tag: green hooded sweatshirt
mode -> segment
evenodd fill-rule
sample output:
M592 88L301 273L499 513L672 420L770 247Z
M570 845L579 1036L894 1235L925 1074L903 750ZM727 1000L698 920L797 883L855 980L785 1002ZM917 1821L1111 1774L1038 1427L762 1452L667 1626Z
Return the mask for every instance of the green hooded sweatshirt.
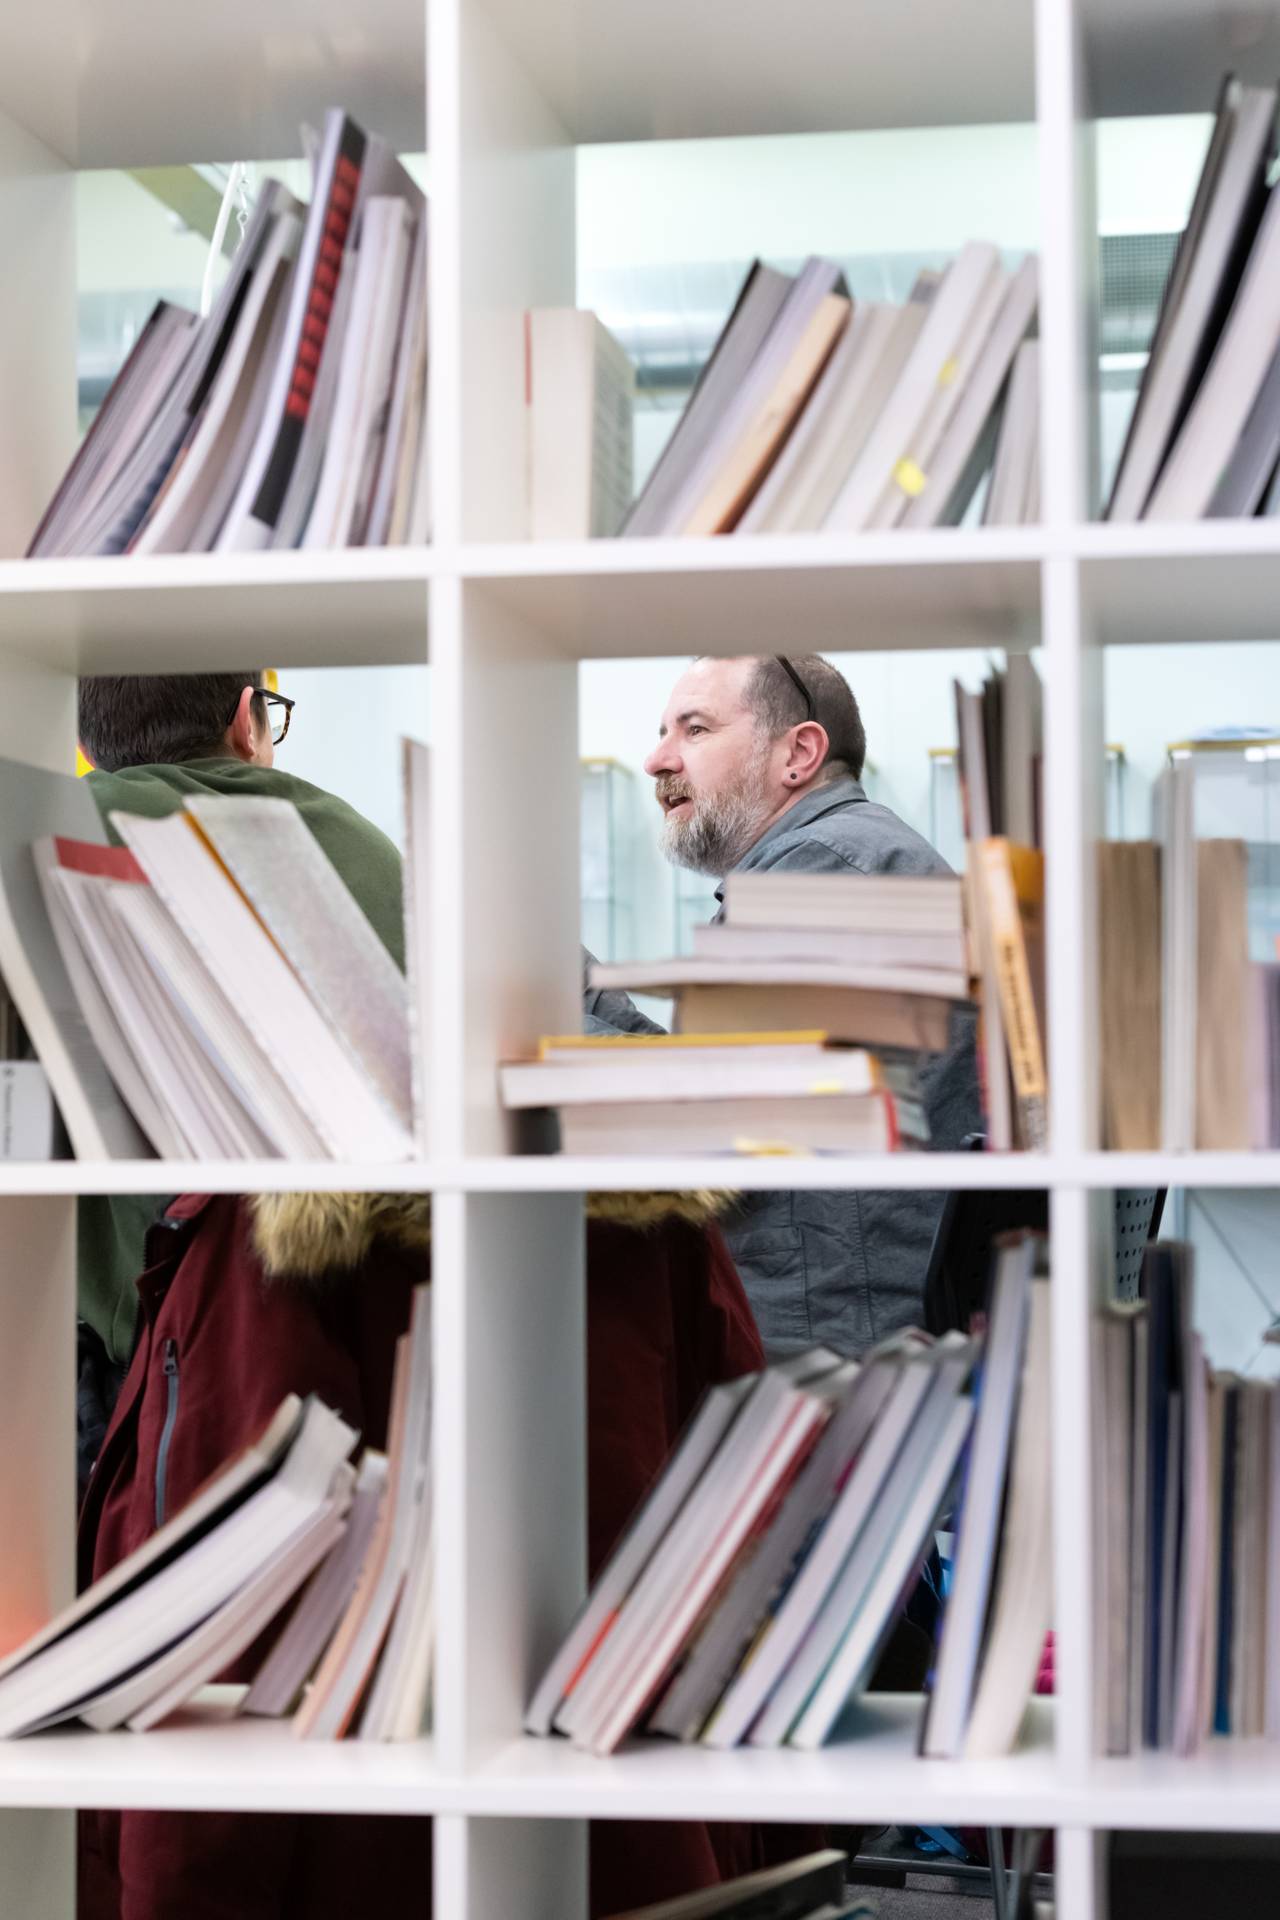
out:
M401 969L405 965L401 857L391 841L346 802L286 772L225 756L181 763L127 768L115 773L96 771L86 776L111 840L120 844L108 818L115 810L157 819L180 809L187 794L246 794L291 800ZM138 1305L135 1283L143 1268L145 1232L172 1196L83 1197L78 1208L78 1311L102 1338L114 1363L125 1364L133 1352Z

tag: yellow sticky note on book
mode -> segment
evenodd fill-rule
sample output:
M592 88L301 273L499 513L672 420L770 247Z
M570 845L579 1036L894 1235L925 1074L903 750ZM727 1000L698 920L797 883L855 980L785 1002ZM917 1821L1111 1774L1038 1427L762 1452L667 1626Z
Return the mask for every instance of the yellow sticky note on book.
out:
M898 462L893 471L893 477L896 483L905 494L912 498L918 497L924 490L927 483L926 475L914 460L905 457Z
M756 1140L744 1136L734 1137L732 1145L734 1153L752 1157L801 1157L804 1150L798 1148L787 1142Z
M940 387L945 388L952 384L958 375L959 367L958 359L953 355L944 362L938 373L937 380Z

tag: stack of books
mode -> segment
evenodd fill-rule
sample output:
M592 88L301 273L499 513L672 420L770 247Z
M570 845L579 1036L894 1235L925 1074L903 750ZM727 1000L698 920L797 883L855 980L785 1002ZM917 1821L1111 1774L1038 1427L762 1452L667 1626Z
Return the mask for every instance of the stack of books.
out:
M708 1393L657 1483L609 1560L529 1703L525 1724L531 1734L563 1733L584 1749L608 1755L638 1728L711 1747L815 1747L826 1741L872 1674L878 1652L928 1553L967 1448L959 1542L934 1689L921 1736L927 1753L972 1755L1006 1751L1016 1739L1050 1619L1048 1371L1049 1328L1043 1240L1019 1233L1000 1242L985 1337L902 1335L855 1364L820 1348Z
M874 1920L875 1909L864 1896L845 1886L847 1855L831 1848L703 1890L614 1916L612 1920L721 1920L803 1920Z
M629 536L940 526L960 523L995 460L985 518L1005 523L1034 519L1038 512L1038 350L1026 339L1036 320L1038 281L1034 257L1010 276L992 245L973 241L941 274L923 273L905 306L851 300L837 263L814 257L794 276L755 262L688 405L621 530Z
M1044 864L1041 843L1042 692L1036 671L1027 656L1010 652L1005 670L992 672L978 693L955 684L959 762L966 843L965 895L980 1007L980 1050L987 1143L993 1150L1047 1146L1047 1050L1044 942Z
M1210 1371L1192 1319L1192 1248L1161 1242L1147 1249L1141 1303L1106 1310L1095 1327L1099 1422L1095 1446L1099 1532L1100 1713L1107 1752L1122 1754L1149 1747L1191 1754L1212 1734L1280 1739L1280 1395L1275 1381Z
M292 803L266 797L191 795L182 810L160 820L114 815L124 846L104 846L93 796L70 778L0 761L0 968L46 1069L77 1157L405 1159L415 1151L407 982Z
M544 1039L540 1061L507 1063L501 1070L502 1099L512 1108L559 1109L562 1148L571 1152L884 1151L928 1141L917 1073L922 1057L947 1047L951 1006L968 995L969 977L960 882L954 878L809 874L763 871L732 874L725 884L725 923L698 929L692 955L653 964L595 965L591 985L674 997L678 1033L670 1038Z
M1243 841L1194 837L1194 765L1175 759L1160 781L1163 840L1102 844L1097 852L1103 1144L1120 1149L1265 1149L1280 1146L1280 964L1250 960L1248 848Z
M368 136L348 115L332 110L319 140L309 209L274 180L266 183L212 309L204 318L164 300L153 311L32 538L29 555L52 556L418 543L430 537L430 499L426 464L427 214L422 195L382 140Z
M1220 91L1216 119L1192 209L1168 278L1152 345L1106 513L1111 521L1168 520L1275 514L1280 501L1280 200L1269 184L1275 155L1277 86L1245 86L1228 74Z
M168 1719L219 1674L246 1656L297 1595L300 1601L235 1710L280 1717L302 1696L292 1727L300 1738L414 1739L422 1729L429 1705L433 1628L429 1294L425 1287L416 1296L412 1328L397 1348L389 1455L367 1450L357 1471L347 1460L359 1436L316 1398L287 1397L261 1438L229 1463L143 1545L83 1593L76 1602L0 1662L0 1737L17 1737L76 1719L95 1730L146 1730Z

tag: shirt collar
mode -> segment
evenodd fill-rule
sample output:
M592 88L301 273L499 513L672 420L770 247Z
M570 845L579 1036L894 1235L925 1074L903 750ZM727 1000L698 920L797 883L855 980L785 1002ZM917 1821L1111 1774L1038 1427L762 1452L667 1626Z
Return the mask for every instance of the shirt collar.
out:
M759 855L777 838L851 804L866 802L867 796L861 782L848 775L842 775L811 790L775 820L746 853L738 864L738 870L749 869L759 864ZM724 881L715 890L715 900L723 906Z

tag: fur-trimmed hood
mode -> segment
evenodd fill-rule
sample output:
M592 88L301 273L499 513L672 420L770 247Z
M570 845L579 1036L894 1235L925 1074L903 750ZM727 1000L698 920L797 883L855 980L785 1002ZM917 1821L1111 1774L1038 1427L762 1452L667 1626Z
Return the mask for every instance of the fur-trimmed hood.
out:
M380 1240L411 1251L427 1251L431 1236L431 1198L430 1194L312 1193L254 1195L250 1201L255 1249L269 1277L308 1280L359 1266ZM604 1192L587 1195L587 1217L645 1232L674 1220L704 1228L731 1204L731 1194L701 1190L681 1193Z

